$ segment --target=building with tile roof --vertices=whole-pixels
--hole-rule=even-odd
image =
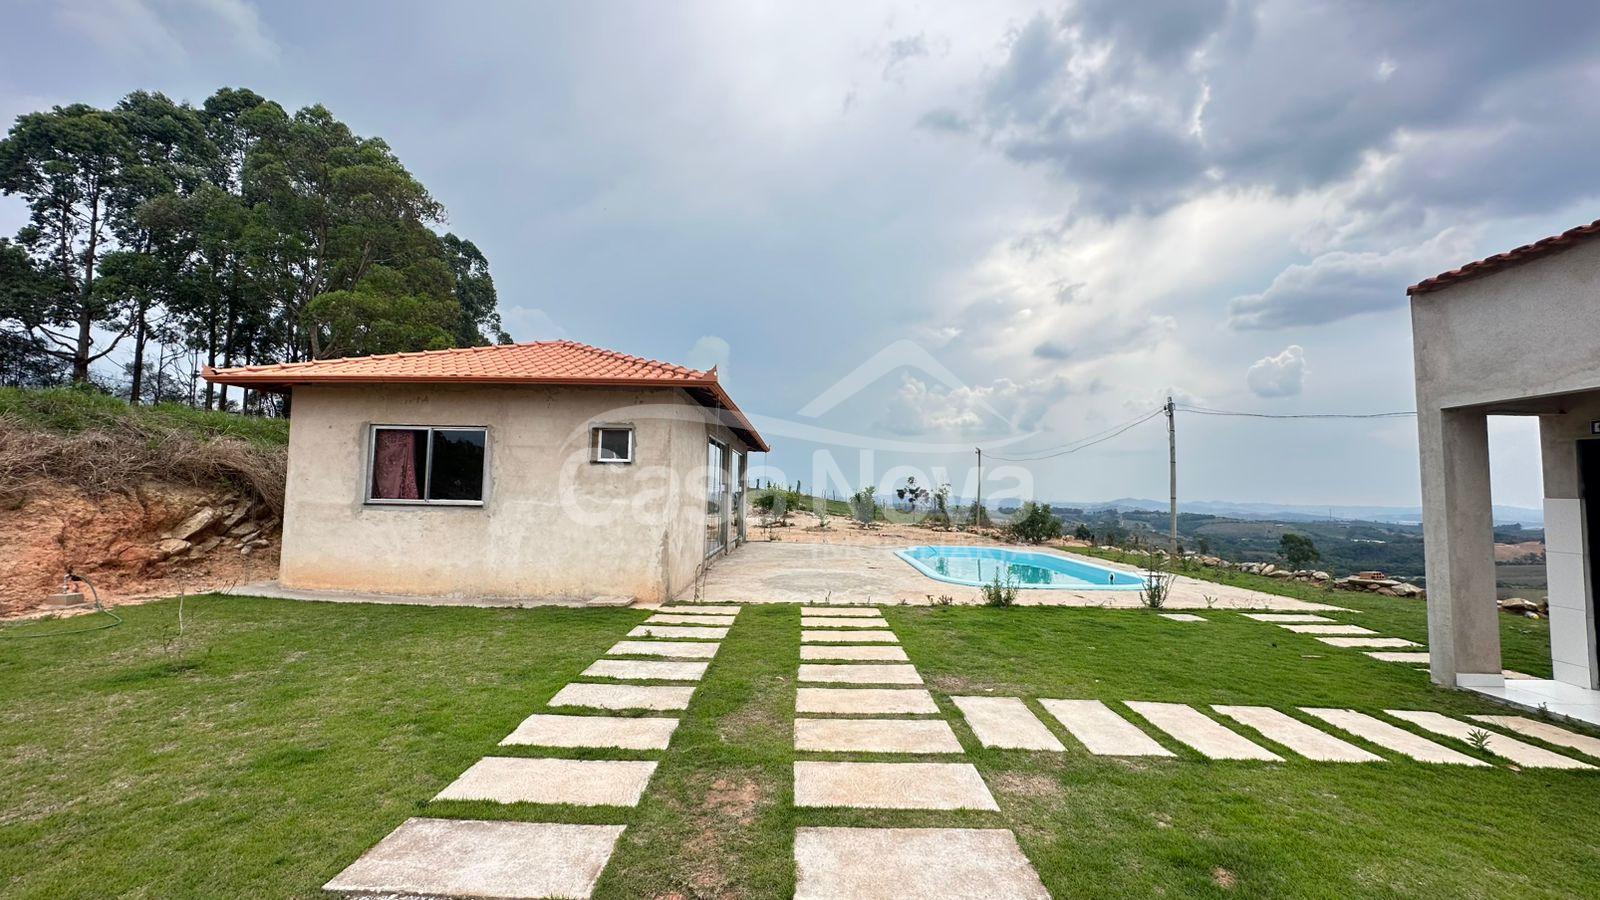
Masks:
[[[204,377],[215,383],[289,394],[292,413],[280,573],[281,587],[403,594],[586,599],[604,596],[664,601],[690,586],[703,565],[738,546],[745,534],[744,482],[751,454],[770,448],[712,371],[702,371],[568,341],[550,341],[204,370]]]
[[[1600,221],[1432,277],[1409,288],[1413,328],[1424,519],[1431,672],[1433,680],[1600,723],[1600,620],[1595,601],[1600,555],[1600,240]],[[1488,426],[1489,416],[1535,416],[1540,431],[1552,678],[1510,682],[1503,679],[1491,501]]]

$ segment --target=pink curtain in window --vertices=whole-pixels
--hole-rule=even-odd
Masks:
[[[383,499],[419,499],[418,482],[415,461],[417,432],[406,430],[378,430],[374,462],[374,496]]]

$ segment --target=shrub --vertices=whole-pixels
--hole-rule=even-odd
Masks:
[[[1152,554],[1144,575],[1146,585],[1140,592],[1140,603],[1148,609],[1162,609],[1170,597],[1171,584],[1174,576],[1160,569]]]
[[[1320,559],[1320,554],[1310,537],[1293,533],[1284,533],[1280,541],[1280,553],[1291,570],[1300,571]]]
[[[1036,544],[1061,536],[1061,522],[1050,510],[1047,505],[1029,501],[1018,510],[1010,525],[1010,531],[1017,539]]]
[[[874,487],[867,485],[852,495],[849,501],[852,515],[856,522],[863,526],[869,525],[878,517],[879,507]]]
[[[1003,581],[1000,574],[997,570],[993,581],[981,587],[982,595],[986,606],[1003,608],[1012,606],[1015,602],[1018,590],[1014,580],[1008,575]]]

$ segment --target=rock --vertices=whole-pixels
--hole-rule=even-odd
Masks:
[[[233,537],[240,537],[244,535],[253,533],[260,529],[255,523],[248,521],[243,521],[235,524],[227,529],[227,535]]]
[[[1401,582],[1387,588],[1397,596],[1409,598],[1421,597],[1425,595],[1425,590],[1417,585]]]
[[[173,555],[190,549],[192,545],[190,541],[174,538],[169,538],[156,543],[155,548],[159,559],[164,559]]]
[[[246,556],[250,555],[252,551],[251,545],[245,545],[240,548],[240,554]]]
[[[200,557],[209,553],[223,542],[223,536],[213,536],[202,542],[193,546],[189,551],[188,556],[192,558]]]
[[[221,514],[215,507],[205,506],[196,510],[187,518],[168,533],[168,538],[173,539],[187,541],[208,528],[221,518]]]
[[[1326,582],[1332,579],[1329,572],[1319,571],[1311,571],[1309,574],[1312,579],[1319,582]]]
[[[1505,612],[1522,615],[1533,614],[1538,615],[1542,610],[1538,604],[1528,599],[1516,597],[1498,601],[1500,609]]]
[[[250,500],[241,500],[223,521],[222,528],[231,529],[250,516],[257,508],[257,503]]]

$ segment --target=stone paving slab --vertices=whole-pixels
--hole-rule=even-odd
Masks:
[[[1391,637],[1319,637],[1315,639],[1331,646],[1346,648],[1369,648],[1373,649],[1396,648],[1414,648],[1421,645],[1408,640]]]
[[[705,662],[646,660],[601,659],[590,665],[581,675],[588,677],[601,677],[631,680],[697,681],[702,678],[709,664]]]
[[[503,746],[519,745],[574,748],[591,747],[642,750],[666,750],[679,721],[675,718],[655,717],[621,717],[576,715],[534,714],[525,719],[514,731],[499,743]]]
[[[850,645],[803,645],[800,649],[800,659],[805,660],[896,661],[901,662],[909,661],[905,651],[900,646]]]
[[[851,617],[822,617],[802,617],[801,624],[802,628],[889,628],[888,624],[883,618]]]
[[[1159,617],[1174,621],[1190,623],[1204,622],[1209,621],[1202,616],[1186,613],[1161,613]]]
[[[584,825],[422,818],[410,818],[323,887],[328,891],[368,894],[512,898],[589,898],[625,827],[620,825]]]
[[[1040,699],[1040,704],[1064,727],[1093,754],[1117,756],[1159,756],[1170,757],[1174,754],[1098,700]]]
[[[570,683],[561,689],[548,703],[553,707],[572,706],[605,709],[681,710],[686,708],[695,689],[691,686],[667,686],[587,683]]]
[[[1275,623],[1334,623],[1332,619],[1321,615],[1302,613],[1244,613],[1243,615],[1247,618],[1262,622]]]
[[[1499,727],[1558,746],[1567,747],[1600,760],[1600,739],[1576,733],[1548,723],[1519,716],[1483,715],[1469,715],[1470,719]]]
[[[656,608],[655,612],[659,614],[723,615],[737,615],[743,608],[736,605],[703,605],[689,604],[687,605],[666,605]]]
[[[1149,721],[1159,729],[1211,759],[1282,761],[1281,757],[1241,736],[1200,712],[1184,704],[1136,701],[1127,701],[1126,705]]]
[[[643,624],[648,625],[670,625],[731,626],[735,621],[736,617],[727,615],[700,615],[665,613],[658,613],[647,618]]]
[[[1395,663],[1417,663],[1426,664],[1430,662],[1430,654],[1426,651],[1369,651],[1364,654],[1379,661]]]
[[[891,630],[802,630],[801,637],[803,643],[881,643],[898,644],[898,640]]]
[[[1050,895],[1009,830],[1000,829],[803,827],[796,829],[795,843],[796,883],[795,900],[928,900],[1049,900]]]
[[[801,808],[822,807],[947,810],[970,809],[998,811],[998,806],[975,766],[969,763],[795,761],[794,766],[794,805]]]
[[[1366,714],[1347,709],[1302,707],[1302,711],[1316,718],[1376,745],[1418,761],[1432,763],[1477,766],[1488,766],[1483,760],[1468,756]]]
[[[607,656],[642,655],[678,658],[707,659],[713,658],[720,647],[720,643],[685,641],[620,641],[605,652]]]
[[[1065,748],[1058,738],[1028,708],[1021,698],[1012,697],[953,696],[951,699],[960,710],[981,744],[989,748],[1035,750],[1064,752]]]
[[[796,712],[803,714],[849,714],[872,715],[901,714],[937,714],[939,710],[930,693],[923,689],[829,688],[802,688],[797,689]]]
[[[1484,743],[1484,750],[1527,768],[1574,769],[1593,769],[1593,765],[1503,735],[1487,731],[1478,726],[1452,718],[1436,712],[1387,709],[1385,713],[1436,734],[1469,742],[1474,731],[1489,735]]]
[[[1382,758],[1350,743],[1322,731],[1273,708],[1253,706],[1213,705],[1214,710],[1258,731],[1262,736],[1314,761],[1333,762],[1383,762]]]
[[[632,629],[627,636],[636,638],[645,637],[720,640],[725,638],[729,629],[725,627],[705,627],[662,625],[641,625]]]
[[[437,800],[485,800],[503,803],[518,802],[591,806],[636,806],[658,762],[642,760],[592,760],[516,757],[486,757],[476,762],[432,799]]]
[[[874,607],[801,606],[800,610],[802,617],[815,615],[828,616],[869,617],[877,617],[881,615],[881,611]]]
[[[1298,633],[1317,635],[1374,635],[1378,633],[1362,626],[1346,624],[1292,624],[1278,623],[1279,627]]]
[[[914,666],[907,664],[830,664],[806,663],[799,666],[798,680],[802,682],[821,683],[921,685],[923,681]]]
[[[963,749],[948,723],[938,719],[843,719],[799,718],[795,720],[795,749],[799,751],[928,754],[960,754]]]

